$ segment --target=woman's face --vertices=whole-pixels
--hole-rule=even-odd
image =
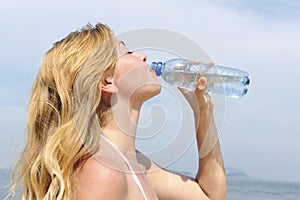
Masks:
[[[118,47],[118,60],[116,65],[116,69],[114,75],[114,82],[120,93],[126,93],[129,97],[131,101],[144,101],[160,93],[161,86],[157,80],[156,74],[146,62],[147,58],[144,54],[134,51],[129,51],[122,40]]]

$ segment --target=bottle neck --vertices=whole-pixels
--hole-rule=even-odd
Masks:
[[[157,76],[160,76],[163,70],[164,66],[165,65],[161,62],[152,62],[151,65],[152,70],[154,70],[155,71]]]

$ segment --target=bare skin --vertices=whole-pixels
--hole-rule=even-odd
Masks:
[[[102,128],[102,134],[107,138],[123,152],[128,159],[138,178],[141,183],[148,200],[163,199],[185,200],[202,199],[204,200],[213,199],[227,200],[226,187],[226,181],[221,150],[218,141],[206,156],[199,158],[200,163],[196,179],[173,173],[161,168],[145,156],[136,152],[135,145],[135,141],[136,125],[138,121],[141,107],[146,100],[158,94],[161,88],[160,84],[157,82],[155,74],[148,68],[141,66],[146,66],[146,55],[137,52],[126,52],[126,48],[124,44],[120,43],[120,49],[126,53],[119,57],[114,76],[110,77],[105,77],[102,86],[102,102],[117,110],[117,114],[112,114],[108,124]],[[119,158],[117,154],[113,157],[103,157],[95,155],[89,158],[77,174],[77,186],[75,190],[77,200],[85,199],[86,200],[100,199],[115,200],[144,199],[131,173],[129,173],[125,161]],[[213,106],[210,96],[204,92],[206,88],[206,79],[203,77],[199,79],[197,88],[194,95],[189,91],[180,89],[190,104],[194,112],[196,125],[196,135],[199,152],[200,151],[202,143],[207,134],[217,135],[217,132],[213,116]],[[112,95],[117,95],[117,101],[112,105]],[[133,77],[139,77],[139,80],[133,80]],[[118,119],[126,120],[121,122]]]

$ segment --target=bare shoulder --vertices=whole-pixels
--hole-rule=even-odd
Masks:
[[[91,157],[85,162],[83,166],[76,174],[75,179],[76,177],[75,188],[74,188],[76,195],[76,199],[98,199],[104,197],[107,199],[125,199],[127,191],[127,183],[125,174],[120,171],[114,169],[102,163],[93,157]]]

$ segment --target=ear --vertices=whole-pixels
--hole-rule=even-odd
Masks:
[[[114,94],[118,92],[118,88],[115,85],[114,81],[112,77],[105,77],[102,81],[101,88],[102,92],[104,92],[110,94]]]

